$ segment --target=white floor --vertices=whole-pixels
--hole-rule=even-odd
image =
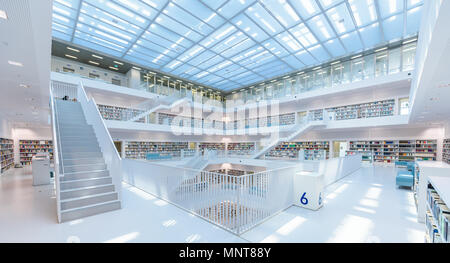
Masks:
[[[315,212],[296,207],[292,207],[246,233],[240,238],[178,208],[140,190],[125,184],[123,190],[123,209],[62,224],[56,224],[55,200],[51,186],[32,187],[30,169],[16,169],[9,171],[0,177],[0,242],[245,242],[249,241],[254,242],[424,242],[424,225],[417,222],[412,191],[395,188],[395,172],[393,168],[376,167],[362,169],[328,188],[324,206],[321,210]]]
[[[351,175],[332,185],[327,189],[323,208],[318,211],[312,211],[297,207],[292,207],[246,233],[241,236],[253,242],[383,242],[424,242],[425,226],[417,221],[417,215],[412,191],[408,189],[400,189],[395,186],[395,167],[364,167]]]

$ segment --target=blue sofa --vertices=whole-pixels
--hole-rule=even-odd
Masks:
[[[397,172],[396,181],[396,185],[400,187],[402,186],[405,187],[410,187],[412,188],[414,184],[414,176],[412,171],[404,170],[400,170]]]

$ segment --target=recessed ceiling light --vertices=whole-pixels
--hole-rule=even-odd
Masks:
[[[333,62],[329,65],[334,65],[340,63],[340,61],[336,61],[334,62]]]
[[[143,70],[141,68],[133,66],[132,68],[140,71],[141,70]]]
[[[25,88],[31,88],[31,86],[29,85],[24,84],[20,84],[20,87]]]
[[[387,50],[387,47],[383,47],[385,48],[381,48],[374,51],[376,52],[378,52],[382,51]]]
[[[168,76],[162,76],[165,78],[170,79],[170,77]],[[201,88],[202,88],[202,87],[201,86]]]
[[[95,65],[99,65],[100,63],[94,61],[90,61],[88,62]]]
[[[112,67],[110,66],[109,68],[117,71],[118,69],[114,67]]]
[[[409,40],[405,41],[402,43],[403,45],[406,44],[417,41],[417,38],[416,38]]]
[[[304,71],[300,72],[296,74],[298,75],[304,74]]]
[[[316,70],[321,69],[321,66],[319,66],[317,67],[312,69],[312,70]]]
[[[67,49],[78,53],[81,52],[77,49],[71,48],[72,47],[67,47]]]
[[[353,59],[357,58],[362,57],[362,54],[357,55],[350,58]]]
[[[79,59],[76,57],[71,55],[65,54],[66,57],[74,59]]]
[[[0,18],[7,20],[8,18],[6,12],[7,11],[1,10],[0,11]]]
[[[116,61],[112,61],[115,63],[121,65],[123,65],[123,63]]]
[[[23,67],[23,64],[19,62],[13,61],[9,61],[7,62],[11,65],[22,67]]]
[[[92,55],[92,56],[99,59],[103,59],[103,57],[93,54]]]

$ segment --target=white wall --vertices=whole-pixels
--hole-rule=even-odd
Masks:
[[[403,127],[401,128],[377,128],[355,129],[347,129],[339,131],[312,131],[306,134],[302,138],[302,140],[311,141],[323,141],[327,140],[331,141],[336,140],[344,141],[365,140],[396,140],[419,139],[437,139],[437,159],[438,161],[442,160],[442,149],[445,132],[444,128],[435,127],[430,128],[424,127]]]
[[[49,127],[47,128],[41,127],[37,128],[14,128],[12,131],[12,136],[14,140],[14,153],[15,163],[18,163],[20,160],[20,153],[19,140],[52,140],[52,135],[51,128]]]
[[[0,138],[3,138],[12,139],[12,131],[10,122],[9,122],[5,119],[0,119]]]
[[[112,71],[106,70],[93,66],[91,66],[71,60],[65,59],[58,57],[52,56],[51,65],[51,71],[58,72],[63,72],[63,66],[74,70],[76,74],[88,77],[90,72],[100,76],[101,79],[111,84],[113,78],[120,80],[122,86],[128,86],[128,78],[123,74]]]

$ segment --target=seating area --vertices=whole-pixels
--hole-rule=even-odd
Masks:
[[[396,181],[396,185],[399,187],[408,187],[412,188],[414,184],[414,170],[415,162],[398,161],[395,163],[396,167],[402,167],[397,172]]]

